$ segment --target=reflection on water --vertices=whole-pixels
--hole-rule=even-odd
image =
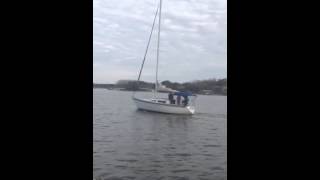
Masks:
[[[94,98],[94,105],[93,109],[94,113],[94,153],[93,151],[94,163],[93,171],[95,179],[147,179],[145,180],[155,179],[226,179],[226,152],[227,148],[226,143],[226,97],[220,96],[199,96],[198,101],[197,114],[192,116],[186,115],[175,115],[156,113],[137,110],[134,104],[131,100],[131,93],[118,91],[94,90],[93,94]]]

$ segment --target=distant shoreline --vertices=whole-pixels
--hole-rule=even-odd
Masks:
[[[137,90],[133,91],[135,90],[121,89],[112,89],[100,87],[93,87],[93,89],[102,89],[110,91],[121,91],[136,92],[153,92],[153,90],[152,89],[148,90]],[[222,94],[207,94],[197,93],[193,93],[197,95],[213,96],[226,96],[228,95]],[[160,93],[166,94],[169,92],[157,92]]]
[[[180,91],[189,91],[195,94],[204,95],[220,95],[227,96],[227,80],[226,78],[222,79],[216,79],[212,78],[214,79],[200,80],[189,82],[182,83],[172,82],[167,80],[165,81],[159,82],[157,89],[164,92],[169,92],[173,90]],[[120,80],[116,82],[118,83],[112,84],[99,84],[93,83],[93,88],[99,88],[111,90],[130,91],[147,91],[152,92],[155,88],[156,83],[144,82],[146,81],[128,80]]]

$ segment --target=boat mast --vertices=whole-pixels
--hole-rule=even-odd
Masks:
[[[154,96],[156,97],[157,92],[158,88],[158,67],[159,57],[159,53],[160,37],[161,21],[161,15],[162,9],[161,11],[162,4],[162,0],[160,0],[160,4],[159,15],[159,22],[158,29],[159,27],[158,32],[158,37],[157,52],[157,56],[156,71],[156,77],[155,88],[155,92]]]
[[[142,63],[138,77],[137,82],[137,87],[139,87],[139,84],[141,75],[144,65],[146,58],[150,43],[152,36],[153,31],[157,16],[159,9],[159,7],[157,7],[157,8],[153,22],[151,30],[148,41],[146,49]],[[135,91],[134,91],[132,96],[136,95],[135,94]]]

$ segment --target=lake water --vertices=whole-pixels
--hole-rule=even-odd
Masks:
[[[94,179],[125,180],[217,180],[223,180],[227,179],[227,102],[227,96],[198,96],[196,103],[196,114],[191,116],[181,115],[172,115],[148,112],[142,111],[138,111],[134,103],[131,99],[132,92],[120,91],[112,91],[101,89],[93,89],[93,123],[94,127],[93,156],[93,169]]]

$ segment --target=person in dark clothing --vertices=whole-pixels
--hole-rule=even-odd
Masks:
[[[180,105],[181,100],[181,96],[179,94],[177,97],[177,105]]]
[[[187,106],[189,101],[188,96],[182,96],[184,97],[184,101],[183,102],[184,106]]]
[[[168,98],[170,102],[170,104],[175,104],[175,101],[172,93],[169,93]]]

